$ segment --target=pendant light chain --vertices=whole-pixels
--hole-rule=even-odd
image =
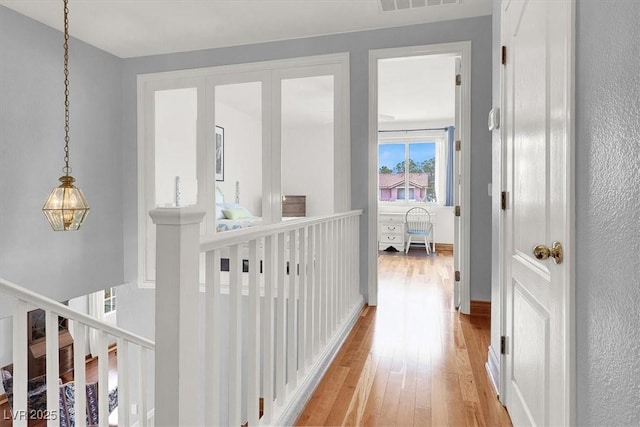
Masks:
[[[62,170],[64,175],[59,178],[60,184],[52,189],[42,209],[45,216],[54,231],[71,231],[78,230],[85,220],[90,208],[88,203],[81,189],[74,185],[75,179],[71,174],[71,168],[69,164],[69,132],[70,126],[69,93],[69,17],[68,0],[63,0],[64,22],[64,98],[65,113],[64,164]]]
[[[68,41],[69,39],[68,0],[64,0],[64,71],[65,99],[64,103],[65,107],[65,145],[64,150],[65,154],[64,159],[65,165],[62,171],[68,176],[72,169],[69,166],[69,121],[69,69],[68,71],[69,53]]]

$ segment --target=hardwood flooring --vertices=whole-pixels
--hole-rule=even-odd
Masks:
[[[411,256],[413,249],[408,255],[380,255],[379,260],[379,307],[365,307],[357,323],[295,424],[305,426],[488,426],[511,426],[508,414],[499,402],[491,385],[484,366],[490,339],[490,320],[485,317],[471,317],[459,314],[453,307],[453,261],[451,256]]]

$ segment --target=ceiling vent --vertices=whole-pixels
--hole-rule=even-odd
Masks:
[[[458,4],[462,3],[462,0],[379,0],[379,5],[383,13],[384,12],[388,12],[400,10],[405,10],[417,8],[421,8],[427,6],[435,6],[445,4]]]

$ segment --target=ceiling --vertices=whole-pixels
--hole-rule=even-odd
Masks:
[[[453,120],[455,113],[455,55],[431,55],[386,59],[379,61],[378,78],[378,110],[381,127],[397,129],[397,124],[403,123],[413,127],[428,127],[434,123],[443,123],[443,125],[453,125]]]
[[[395,0],[396,8],[420,4],[425,6],[384,12],[379,0],[71,0],[69,5],[71,35],[92,45],[123,58],[247,44],[415,24],[487,15],[491,14],[491,0]],[[0,0],[0,4],[59,30],[62,30],[62,0]],[[391,0],[380,0],[388,6]]]

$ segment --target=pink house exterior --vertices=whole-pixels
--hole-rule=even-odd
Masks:
[[[405,174],[381,174],[379,176],[379,201],[405,201]],[[409,192],[407,200],[421,200],[427,195],[428,179],[428,174],[424,173],[410,173],[408,178],[409,184],[408,188]]]

